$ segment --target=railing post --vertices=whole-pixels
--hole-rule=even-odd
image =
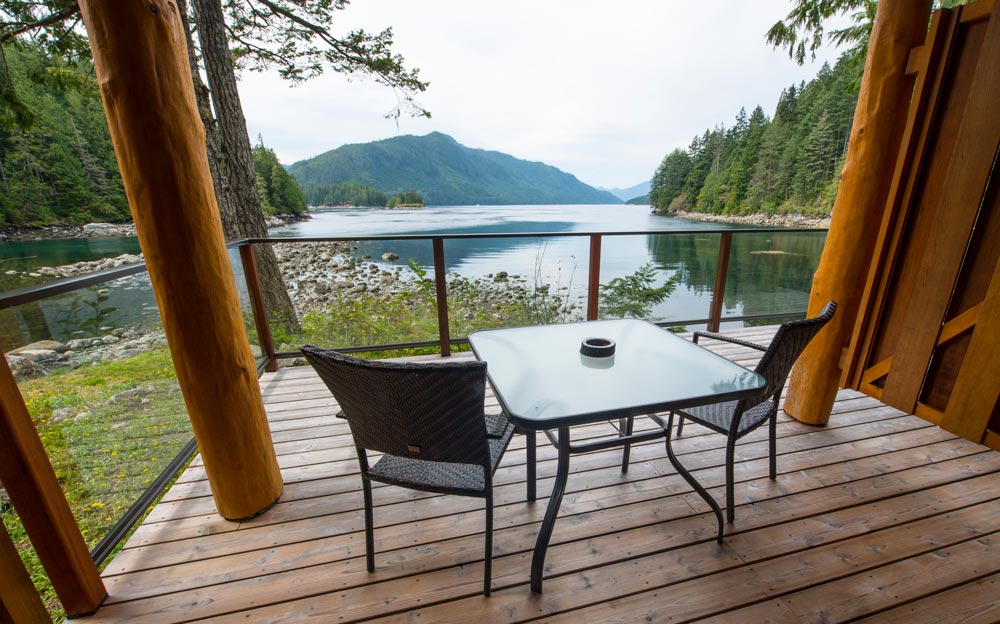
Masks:
[[[439,337],[441,356],[446,357],[451,356],[449,316],[448,312],[447,289],[443,241],[442,237],[434,237],[432,241],[438,321],[439,329]]]
[[[600,289],[600,273],[602,236],[599,234],[591,234],[590,239],[588,282],[587,315],[587,320],[596,320],[598,317],[599,295]]]
[[[722,310],[731,252],[732,238],[732,232],[722,232],[720,239],[719,252],[713,292],[710,308],[707,330],[713,332],[719,331],[722,314]]]
[[[17,551],[2,522],[0,522],[0,622],[18,622],[44,624],[48,624],[52,621]]]
[[[95,612],[108,594],[84,540],[15,380],[4,355],[0,351],[0,477],[40,560],[68,616],[81,616]]]
[[[259,275],[256,266],[253,243],[245,243],[239,247],[240,256],[244,273],[258,337],[265,359],[265,370],[269,372],[277,372],[277,361],[266,308],[261,291]]]

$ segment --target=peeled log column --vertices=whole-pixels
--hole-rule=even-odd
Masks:
[[[793,371],[784,408],[789,415],[804,423],[822,425],[828,421],[841,378],[840,360],[843,350],[850,342],[882,219],[915,80],[904,73],[910,50],[925,41],[932,0],[882,0],[878,5],[848,150],[829,231],[818,269],[814,277],[809,304],[809,316],[817,314],[828,300],[838,301],[837,314],[804,352]]]
[[[121,173],[181,387],[218,510],[225,519],[247,518],[267,508],[280,495],[282,484],[257,381],[256,364],[247,339],[223,235],[205,149],[204,132],[196,106],[183,29],[175,3],[165,0],[82,0],[80,4],[90,40],[98,80]]]

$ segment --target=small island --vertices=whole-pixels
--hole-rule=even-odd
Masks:
[[[421,209],[426,207],[425,199],[415,190],[411,189],[396,195],[386,203],[386,207],[392,209]]]

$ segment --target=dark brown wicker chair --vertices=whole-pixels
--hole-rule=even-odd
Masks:
[[[424,491],[485,498],[486,507],[484,594],[489,595],[491,582],[493,507],[492,477],[514,433],[514,427],[503,414],[489,415],[484,414],[486,363],[474,361],[439,363],[403,363],[365,360],[308,345],[301,350],[337,400],[349,425],[356,445],[363,485],[365,516],[366,559],[369,572],[374,572],[373,514],[371,480]],[[373,466],[368,465],[366,449],[383,454]]]
[[[675,411],[678,416],[677,435],[682,435],[684,419],[690,419],[716,432],[727,436],[726,457],[726,488],[727,518],[730,523],[735,519],[733,494],[735,442],[767,421],[770,429],[769,469],[771,480],[776,479],[776,427],[779,401],[788,375],[795,362],[810,341],[833,317],[837,306],[835,302],[829,302],[817,317],[781,324],[768,347],[710,332],[694,332],[694,342],[703,337],[720,340],[756,349],[764,352],[755,370],[766,380],[766,386],[756,397],[739,401],[731,401]],[[722,536],[721,512],[715,502],[682,466],[673,453],[670,434],[674,413],[672,412],[667,423],[667,451],[671,461],[681,474],[713,507],[719,522],[719,542]]]

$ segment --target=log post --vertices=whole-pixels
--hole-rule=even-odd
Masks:
[[[808,346],[793,371],[784,408],[789,415],[804,423],[822,425],[827,422],[841,381],[841,356],[851,339],[885,208],[914,85],[914,77],[905,75],[910,50],[924,42],[930,17],[932,0],[882,0],[878,5],[848,150],[827,238],[813,283],[808,307],[810,316],[817,314],[829,300],[838,302],[837,313],[828,325]]]
[[[207,159],[204,131],[196,105],[182,22],[175,3],[169,0],[83,0],[79,3],[90,41],[98,81],[120,170],[177,374],[219,514],[228,519],[243,519],[265,510],[280,496],[282,484],[257,381],[255,360],[245,333]]]
[[[70,508],[4,355],[0,351],[0,477],[40,560],[68,616],[79,616],[93,613],[108,595]],[[0,572],[0,593],[7,604],[9,592],[21,593],[21,587],[7,587],[8,582],[16,582],[16,577],[7,578],[15,571]],[[5,555],[0,558],[0,567],[9,568]],[[21,608],[25,607],[23,597],[17,601]]]
[[[2,523],[0,523],[0,622],[12,622],[30,624],[50,624],[51,620],[29,575],[22,562],[15,546]]]

